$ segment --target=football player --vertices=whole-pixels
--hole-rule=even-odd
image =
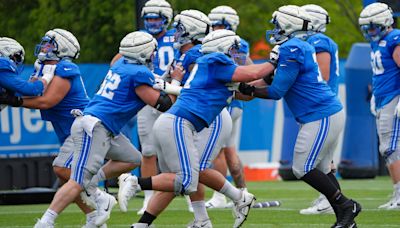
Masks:
[[[336,213],[336,221],[332,227],[355,227],[354,219],[361,210],[361,205],[355,201],[347,198],[336,184],[336,180],[331,179],[336,177],[329,174],[331,170],[331,164],[338,137],[344,126],[344,114],[342,105],[336,95],[325,82],[318,66],[314,47],[305,41],[312,26],[310,17],[306,11],[297,6],[288,5],[281,7],[271,15],[275,28],[267,33],[270,43],[279,45],[279,56],[274,78],[270,86],[260,87],[244,84],[239,85],[239,89],[242,93],[262,98],[278,100],[284,98],[297,121],[301,124],[295,145],[292,170],[295,176],[326,196]]]
[[[13,103],[9,99],[9,104],[16,107],[19,106],[41,110],[41,116],[43,120],[50,121],[59,140],[61,146],[58,154],[53,163],[53,168],[62,185],[69,180],[71,164],[73,157],[73,143],[70,131],[74,118],[70,113],[72,109],[78,109],[83,110],[88,103],[88,99],[82,80],[78,66],[71,61],[78,58],[80,50],[79,42],[73,34],[66,30],[57,28],[48,31],[42,39],[40,44],[36,45],[35,54],[39,59],[35,62],[35,71],[32,76],[39,81],[51,74],[54,77],[51,84],[47,88],[42,96],[27,98],[18,98],[19,102]],[[84,227],[97,227],[94,222],[97,216],[97,212],[82,202],[81,197],[76,197],[75,202],[86,215],[86,223]],[[51,67],[51,71],[45,69]]]
[[[376,122],[379,139],[379,150],[381,154],[385,159],[393,185],[393,194],[390,200],[386,203],[379,206],[382,209],[400,209],[400,88],[400,30],[392,28],[392,24],[394,23],[392,11],[389,6],[383,3],[374,3],[365,7],[362,11],[359,18],[359,24],[362,32],[366,40],[369,41],[372,49],[371,54],[371,62],[373,74],[372,81],[372,91],[373,95],[371,99],[371,111],[376,117]]]
[[[246,185],[243,170],[243,166],[236,151],[236,147],[235,142],[240,132],[239,125],[239,121],[241,118],[243,111],[243,101],[234,98],[229,105],[228,110],[231,116],[233,125],[232,128],[232,132],[228,142],[218,155],[213,164],[213,168],[217,170],[226,177],[228,166],[231,175],[235,183],[236,187],[246,189]],[[224,29],[230,30],[236,32],[239,22],[239,17],[236,11],[229,6],[219,6],[212,9],[208,15],[212,23],[213,30]],[[206,202],[206,208],[225,208],[229,206],[224,195],[216,191],[214,191],[212,198]],[[249,56],[249,43],[242,38],[241,37],[239,53],[242,53],[246,55],[246,60],[239,63],[241,64],[253,64]]]
[[[330,23],[330,18],[327,11],[320,6],[312,4],[301,6],[309,15],[313,26],[312,30],[312,34],[307,40],[315,49],[317,62],[323,78],[327,83],[333,92],[338,96],[339,59],[338,52],[338,46],[331,38],[324,34],[326,30],[326,25]],[[329,202],[323,194],[319,194],[321,195],[312,203],[311,207],[300,210],[300,214],[313,214],[334,213],[332,208]],[[335,175],[335,167],[332,161],[331,171],[327,176]],[[336,178],[331,178],[335,185],[340,189],[340,186],[336,180]]]
[[[37,96],[42,94],[49,83],[50,83],[54,76],[54,72],[55,68],[51,65],[44,65],[42,71],[46,73],[41,78],[41,79],[33,82],[29,82],[23,79],[19,75],[22,71],[25,52],[23,47],[15,40],[11,38],[5,37],[0,37],[0,75],[1,73],[0,82],[0,95],[1,99],[7,99],[11,102],[19,105],[22,101],[17,97],[13,97],[14,93],[18,93],[19,95],[32,96]],[[1,109],[5,107],[5,105],[1,105]],[[13,101],[9,99],[16,99]]]
[[[248,82],[261,78],[274,68],[270,62],[245,66],[238,66],[231,58],[236,57],[239,50],[240,38],[234,32],[227,30],[216,30],[207,35],[202,42],[201,52],[205,55],[197,59],[189,77],[180,93],[176,103],[157,120],[154,127],[158,129],[155,134],[157,145],[160,149],[158,157],[161,174],[148,178],[138,178],[134,176],[129,177],[130,187],[125,190],[125,199],[120,199],[125,202],[139,190],[152,189],[167,192],[172,192],[176,195],[184,194],[190,195],[196,192],[199,181],[207,186],[224,194],[234,201],[235,227],[240,227],[244,222],[255,199],[253,195],[245,191],[236,188],[228,182],[222,174],[208,167],[202,170],[200,166],[200,158],[195,141],[199,132],[211,124],[232,99],[234,87],[238,84],[233,82]],[[158,193],[150,200],[148,210],[152,207],[153,211],[147,210],[139,221],[132,227],[148,227],[169,203],[174,198],[174,194],[168,194],[162,199],[154,200]],[[203,225],[209,228],[209,222]]]
[[[145,104],[149,104],[161,111],[167,110],[175,99],[152,88],[154,77],[148,68],[151,64],[158,42],[149,34],[142,32],[131,32],[122,39],[119,52],[122,56],[113,64],[103,82],[102,86],[83,111],[73,110],[76,118],[71,128],[71,134],[74,144],[74,158],[72,162],[71,177],[60,189],[56,194],[49,208],[41,219],[37,222],[37,227],[46,226],[51,226],[58,215],[83,191],[89,195],[89,199],[95,203],[97,209],[105,212],[96,218],[95,225],[100,226],[109,218],[112,207],[117,203],[114,197],[97,189],[98,178],[94,174],[103,169],[104,179],[115,177],[138,166],[141,160],[141,154],[130,142],[127,138],[120,134],[120,130]],[[107,163],[103,166],[104,157],[113,160],[114,164]],[[126,169],[117,168],[122,166]],[[51,211],[52,216],[48,216]]]
[[[142,8],[141,15],[144,20],[145,31],[153,36],[158,41],[158,49],[154,61],[154,68],[153,72],[158,75],[163,75],[168,68],[170,64],[174,59],[175,51],[173,47],[175,29],[168,30],[168,27],[173,17],[173,10],[168,2],[164,0],[151,0],[146,2],[144,7]],[[146,177],[152,176],[158,174],[156,152],[154,145],[154,136],[152,130],[154,123],[161,113],[161,112],[148,105],[138,112],[137,119],[139,139],[141,147],[142,158],[141,169],[141,176]],[[137,212],[139,215],[143,214],[150,198],[153,193],[150,189],[143,192],[145,196],[143,203],[143,207]],[[124,212],[126,208],[119,208]],[[113,59],[115,60],[118,56]]]

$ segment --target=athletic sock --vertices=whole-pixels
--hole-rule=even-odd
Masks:
[[[144,200],[148,202],[152,196],[153,194],[153,190],[144,190]]]
[[[143,178],[139,177],[138,179],[138,183],[142,191],[143,190],[152,190],[152,179],[151,177],[147,177]]]
[[[153,224],[152,223],[156,218],[157,217],[151,214],[146,211],[145,211],[143,215],[141,217],[138,222],[141,223],[145,223],[149,225]]]
[[[223,186],[220,190],[219,192],[223,194],[229,198],[233,201],[235,202],[241,199],[242,193],[243,192],[233,186],[231,183],[226,180]]]
[[[329,202],[334,204],[339,205],[347,201],[347,199],[340,191],[330,179],[327,175],[317,169],[313,169],[302,177],[301,179],[311,186],[312,187],[321,193],[325,195]]]
[[[340,184],[339,183],[335,176],[334,171],[331,171],[331,172],[327,174],[327,175],[333,184],[340,190],[341,190]]]
[[[205,201],[193,201],[195,202],[191,202],[191,204],[193,208],[195,219],[197,221],[204,221],[209,219],[209,218],[205,205]]]
[[[57,219],[58,213],[50,209],[47,209],[46,211],[40,220],[45,223],[50,224],[54,224],[56,217]]]

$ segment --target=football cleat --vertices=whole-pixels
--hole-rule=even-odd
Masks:
[[[300,214],[308,215],[313,214],[334,214],[334,211],[332,207],[329,202],[324,195],[321,194],[316,200],[314,200],[311,206],[311,207],[303,209],[300,210]]]
[[[114,207],[117,202],[114,196],[111,195],[103,191],[99,190],[98,189],[94,195],[94,197],[96,204],[97,211],[97,215],[95,218],[95,223],[98,227],[99,226],[103,225],[110,217],[111,212],[113,207]]]
[[[233,212],[235,219],[235,221],[233,227],[234,228],[242,227],[241,226],[247,218],[248,215],[250,210],[256,199],[253,194],[247,192],[242,190],[242,194],[241,198],[237,201],[234,202]]]
[[[82,191],[80,194],[80,196],[83,202],[84,203],[88,206],[94,209],[96,209],[96,204],[92,197],[90,197],[86,191]],[[101,190],[99,189],[98,189],[99,191]]]
[[[228,208],[232,206],[233,205],[228,205],[225,195],[222,194],[216,191],[214,191],[214,193],[211,199],[206,202],[205,206],[209,209],[224,208]]]
[[[134,196],[141,190],[138,181],[137,177],[129,174],[124,174],[120,175],[118,179],[119,179],[118,184],[119,182],[118,201],[119,205],[122,212],[127,212],[128,201]]]
[[[35,225],[34,224],[34,228],[54,228],[54,224],[46,223],[44,222],[39,219],[38,219]]]
[[[84,228],[107,228],[107,224],[106,223],[102,224],[104,225],[98,226],[93,222],[85,222],[87,223],[83,226],[81,227]]]
[[[201,221],[197,221],[195,220],[188,224],[187,227],[188,228],[211,228],[213,227],[210,219],[206,219],[208,220]]]
[[[362,209],[360,204],[359,203],[355,201],[350,199],[341,205],[337,205],[337,222],[331,227],[334,228],[352,228],[356,227],[356,222],[355,224],[354,218],[360,213]]]
[[[379,206],[378,208],[381,209],[393,210],[394,209],[400,209],[400,193],[397,193],[395,190],[392,195],[390,200],[386,203]]]

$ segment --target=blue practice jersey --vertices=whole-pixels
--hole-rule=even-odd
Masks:
[[[196,60],[203,55],[200,51],[201,47],[201,44],[198,44],[194,46],[185,53],[183,54],[179,52],[175,55],[176,63],[176,65],[181,65],[184,69],[186,71],[184,76],[182,80],[183,85],[184,84],[188,78],[190,74],[190,68],[189,70],[190,65],[195,64]]]
[[[100,89],[98,91],[85,109],[83,114],[95,116],[100,119],[107,129],[115,135],[119,134],[121,129],[141,108],[145,106],[145,104],[135,92],[135,88],[142,85],[147,85],[152,87],[154,80],[154,76],[146,66],[134,63],[122,56],[110,69],[105,78]]]
[[[241,38],[240,45],[241,45],[240,48],[239,52],[244,53],[248,56],[249,56],[250,52],[250,50],[249,52],[250,47],[249,43],[245,40]],[[229,106],[231,108],[236,107],[242,109],[243,109],[244,102],[241,100],[233,99]]]
[[[30,96],[36,96],[40,95],[43,91],[44,87],[42,81],[29,82],[23,79],[19,76],[19,72],[17,67],[15,63],[8,58],[4,57],[0,57],[0,92],[5,89],[11,92],[18,93],[19,95]]]
[[[166,32],[163,36],[157,39],[158,45],[158,49],[156,55],[156,57],[153,62],[154,66],[154,73],[158,75],[162,75],[165,71],[167,69],[168,65],[171,61],[173,61],[176,51],[177,52],[173,47],[174,41],[174,37],[175,29],[171,29]]]
[[[54,128],[56,134],[61,144],[65,141],[65,140],[70,134],[70,130],[73,122],[75,118],[70,113],[72,109],[78,109],[83,110],[87,104],[89,100],[84,86],[79,68],[76,64],[68,60],[63,60],[58,62],[55,70],[55,75],[68,80],[70,84],[70,89],[63,99],[59,103],[53,107],[49,109],[45,110],[41,110],[41,115],[43,120],[46,120],[51,122]]]
[[[297,121],[301,123],[306,123],[318,120],[338,112],[343,108],[337,97],[323,79],[317,64],[315,50],[310,44],[297,38],[292,38],[281,45],[278,65],[272,85],[267,88],[268,98],[277,99],[284,98]]]
[[[394,50],[400,43],[400,29],[394,29],[378,42],[372,42],[371,45],[372,50],[371,53],[371,62],[373,73],[372,83],[373,93],[375,97],[376,108],[380,108],[391,101],[395,97],[400,94],[400,69],[395,62],[393,58],[393,54]]]
[[[316,33],[308,38],[307,42],[314,46],[316,53],[327,52],[329,53],[331,57],[330,66],[330,73],[328,82],[327,82],[330,87],[335,94],[338,94],[338,88],[339,66],[339,62],[338,47],[336,43],[330,38],[324,34],[320,33]]]
[[[171,108],[167,112],[186,119],[192,123],[197,131],[201,131],[204,127],[208,127],[222,110],[222,109],[228,105],[234,93],[227,88],[226,83],[227,83],[232,81],[232,77],[237,66],[229,57],[221,53],[212,53],[203,56],[197,59],[196,63],[177,100]]]

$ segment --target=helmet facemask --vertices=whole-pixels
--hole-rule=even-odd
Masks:
[[[178,22],[176,24],[175,22],[173,26],[176,30],[174,36],[174,45],[173,45],[175,49],[179,49],[184,45],[192,42],[192,41],[189,37],[188,38],[189,34],[186,30],[185,26],[182,23]]]
[[[285,31],[283,30],[276,19],[276,17],[275,17],[269,22],[271,23],[275,26],[273,30],[267,30],[266,33],[266,38],[269,43],[274,45],[275,44],[280,44],[288,40],[289,37],[285,35]]]
[[[43,37],[40,44],[36,45],[34,54],[40,61],[53,60],[57,60],[61,59],[57,56],[58,52],[58,45],[54,38],[48,36],[44,36],[46,37]]]
[[[160,14],[153,13],[149,13],[145,15],[144,16],[144,22],[145,30],[149,33],[153,35],[156,35],[162,32],[167,27],[168,21],[166,17]]]
[[[378,41],[387,33],[388,29],[388,28],[383,25],[375,24],[371,23],[369,24],[361,25],[360,27],[363,34],[366,40],[367,40],[370,42],[376,42]]]
[[[235,39],[235,42],[230,48],[228,51],[227,55],[237,64],[240,65],[245,65],[247,57],[246,53],[240,52],[241,45]]]

